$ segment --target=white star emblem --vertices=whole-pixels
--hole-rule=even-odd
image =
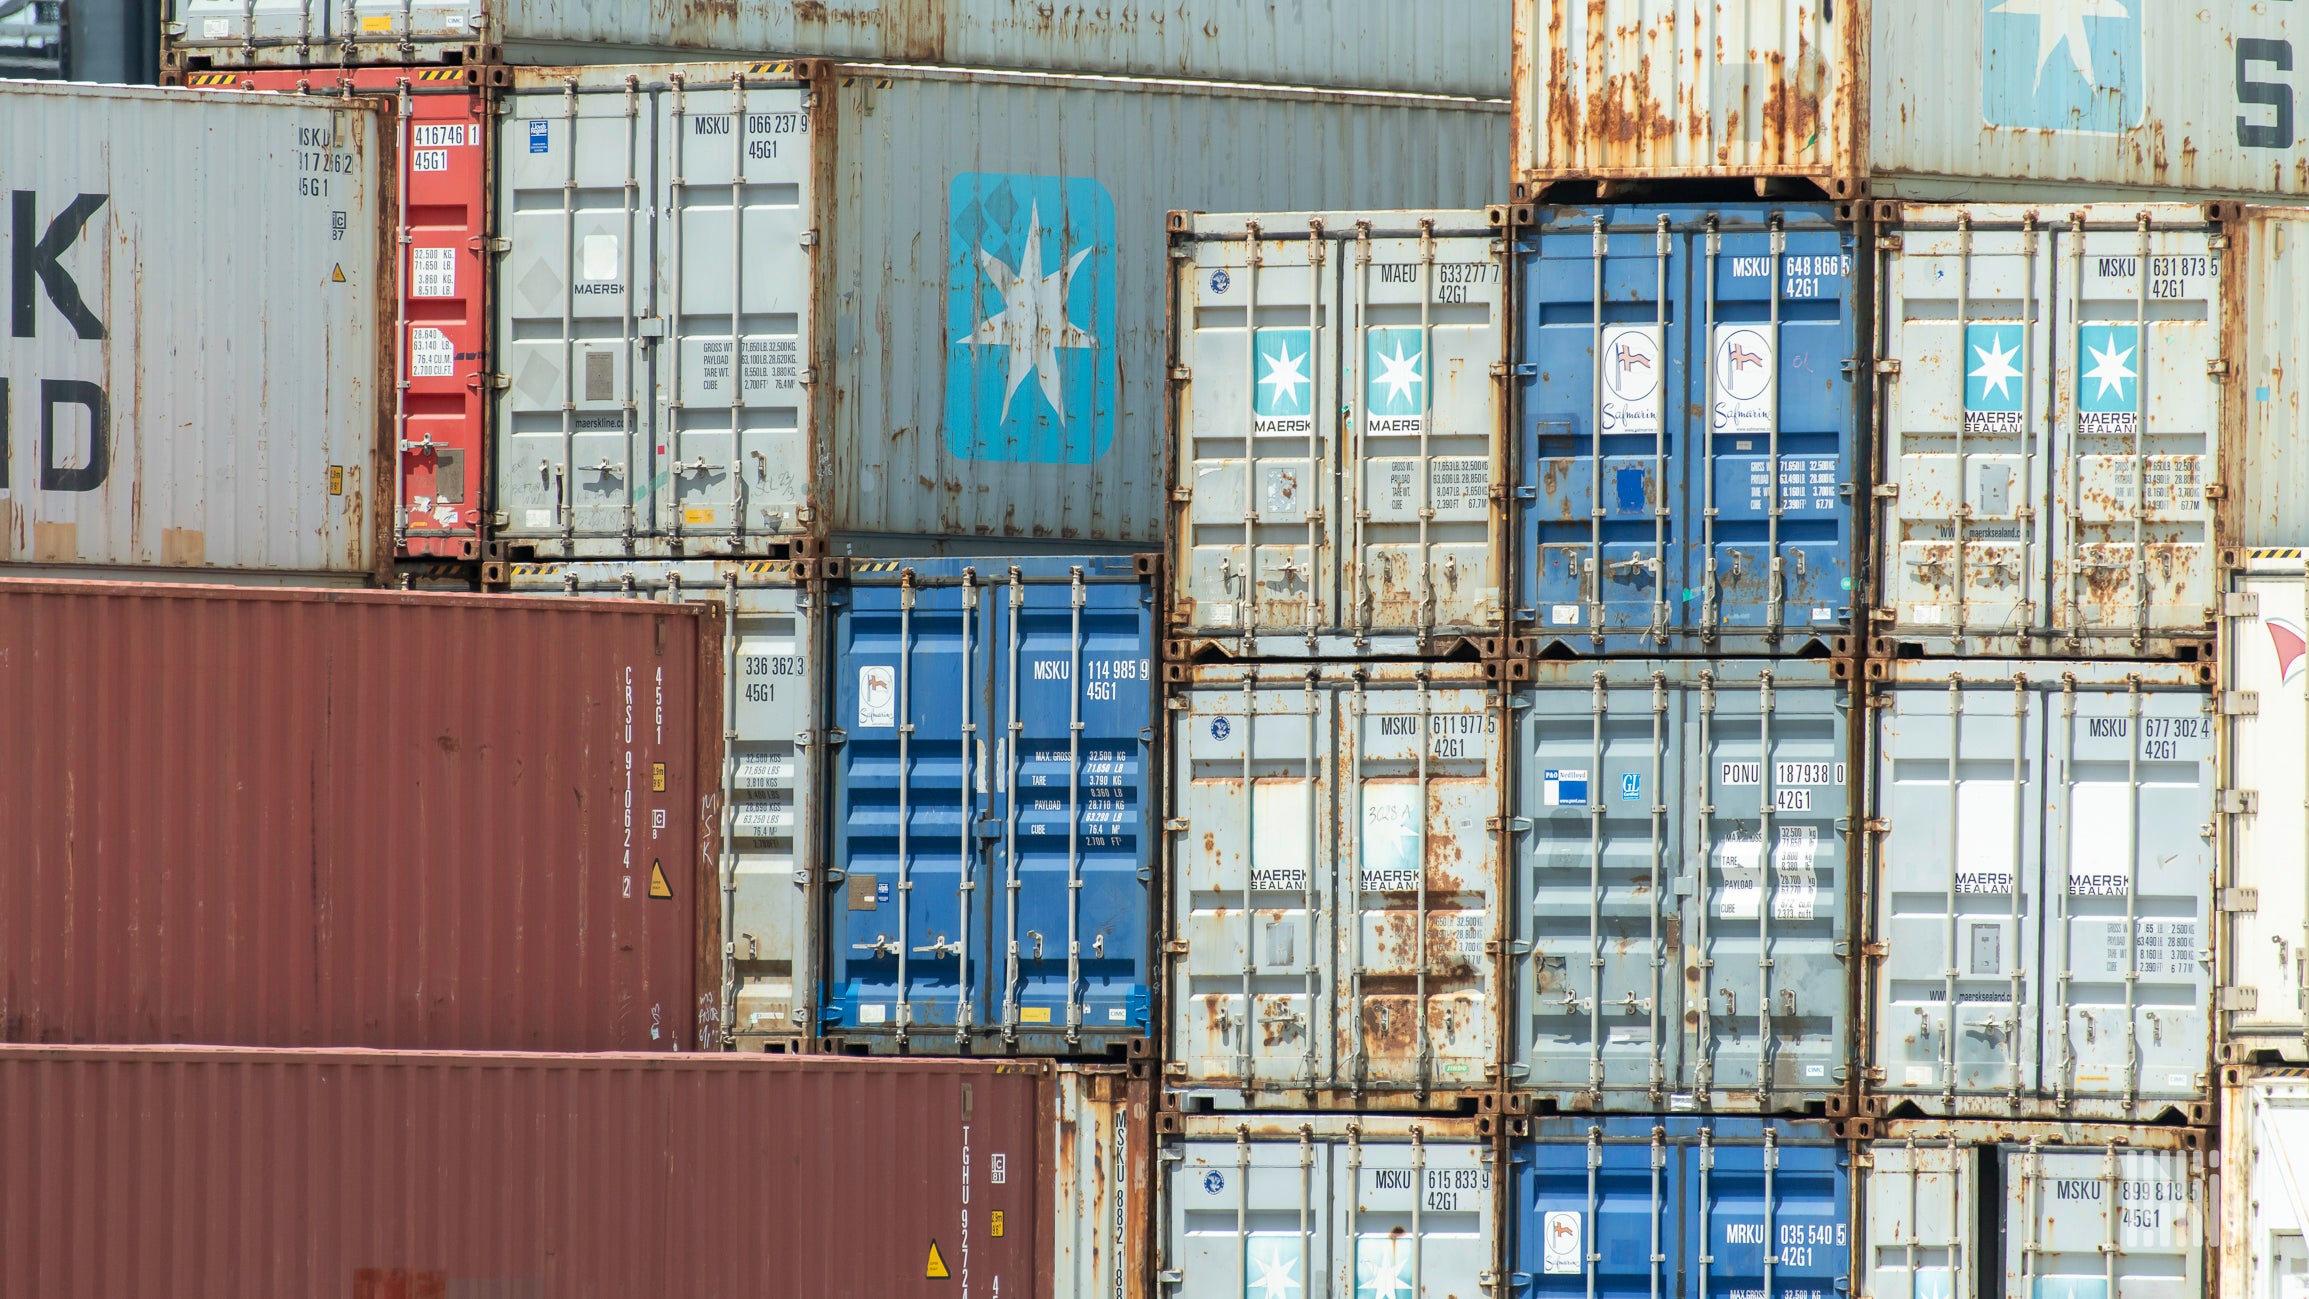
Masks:
[[[1991,392],[2009,398],[2009,382],[2020,377],[2020,371],[2010,363],[2018,351],[2017,345],[2000,348],[1998,339],[1993,336],[1988,347],[1974,346],[1972,350],[1981,366],[1969,372],[1969,377],[1981,379],[1984,385],[1984,395]]]
[[[2088,353],[2094,358],[2095,364],[2085,377],[2100,384],[2095,400],[2108,397],[2113,389],[2119,397],[2123,395],[2125,382],[2137,377],[2134,370],[2125,363],[2133,356],[2134,348],[2118,350],[2113,333],[2105,350],[2088,348]]]
[[[2044,69],[2055,50],[2066,45],[2071,66],[2089,86],[2100,86],[2085,28],[2085,18],[2127,19],[2131,16],[2121,0],[2003,0],[1992,13],[2037,17],[2039,48],[2036,67],[2036,83],[2040,88]]]
[[[1296,401],[1296,387],[1311,382],[1301,367],[1309,358],[1305,353],[1295,359],[1289,355],[1287,344],[1279,342],[1275,354],[1261,357],[1267,368],[1267,374],[1258,380],[1261,385],[1271,388],[1277,405]]]
[[[1358,1294],[1368,1294],[1374,1299],[1392,1299],[1411,1293],[1413,1286],[1401,1275],[1408,1261],[1394,1242],[1382,1242],[1375,1248],[1366,1248],[1363,1264],[1374,1269],[1371,1276],[1364,1278],[1358,1286]]]
[[[1299,1283],[1293,1276],[1297,1262],[1295,1258],[1285,1257],[1278,1246],[1269,1246],[1268,1256],[1263,1259],[1258,1256],[1258,1249],[1254,1247],[1251,1256],[1251,1265],[1259,1270],[1259,1275],[1250,1281],[1247,1288],[1261,1292],[1261,1299],[1286,1299],[1299,1288]]]
[[[1397,341],[1393,357],[1382,355],[1377,357],[1382,370],[1375,380],[1376,385],[1390,389],[1390,402],[1400,402],[1406,399],[1414,387],[1423,384],[1423,377],[1419,372],[1419,364],[1424,351],[1404,356],[1402,343]]]
[[[1065,304],[1073,277],[1094,249],[1079,250],[1062,269],[1044,275],[1041,264],[1043,233],[1037,205],[1030,207],[1030,223],[1016,272],[981,247],[978,256],[986,275],[1003,299],[1004,309],[980,322],[966,341],[974,345],[1007,347],[1011,350],[1002,420],[1007,420],[1013,397],[1030,371],[1036,376],[1042,393],[1054,411],[1063,417],[1062,381],[1057,348],[1095,348],[1099,341],[1090,333],[1067,322]]]

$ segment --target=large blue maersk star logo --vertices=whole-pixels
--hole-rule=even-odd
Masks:
[[[2143,64],[2142,0],[1983,0],[1983,115],[1990,126],[2115,134],[2141,124],[2146,104],[2139,81]]]
[[[950,197],[948,368],[945,435],[949,452],[962,460],[1084,465],[1102,456],[1112,443],[1116,420],[1116,216],[1111,195],[1097,180],[988,173],[960,173],[952,181]]]

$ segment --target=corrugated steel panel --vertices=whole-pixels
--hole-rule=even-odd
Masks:
[[[2088,5],[1836,3],[1832,0],[1686,4],[1676,0],[1515,0],[1516,179],[1524,186],[1593,179],[1805,177],[1836,199],[1884,197],[1939,201],[2017,197],[2050,186],[2092,186],[2127,191],[2127,197],[2309,193],[2294,116],[2293,45],[2309,27],[2287,4],[2254,0],[2209,11],[2194,0],[2116,0]]]
[[[2231,270],[2217,207],[2093,204],[2074,206],[1880,206],[1881,396],[1878,635],[1927,654],[2197,655],[2210,652],[2215,592],[2214,474],[2220,468],[2227,361],[2221,281]]]
[[[358,1299],[569,1299],[607,1294],[883,1296],[946,1293],[1048,1294],[1060,1127],[1048,1069],[1024,1065],[711,1056],[408,1054],[362,1052],[0,1048],[0,1292],[105,1299],[160,1293],[202,1299],[343,1295]],[[935,1257],[950,1279],[925,1281]]]
[[[1162,1194],[1157,1276],[1174,1294],[1257,1296],[1279,1299],[1354,1299],[1375,1294],[1420,1299],[1475,1299],[1497,1285],[1498,1213],[1494,1148],[1487,1125],[1476,1119],[1374,1115],[1273,1115],[1258,1117],[1190,1114],[1167,1118],[1157,1165]]]
[[[1871,810],[1879,888],[1872,900],[1870,1106],[1912,1106],[1932,1115],[2203,1121],[2209,1106],[2215,696],[2195,666],[2066,661],[1870,663]]]
[[[0,1038],[34,1043],[153,1042],[551,1050],[690,1050],[718,1032],[713,826],[720,751],[720,610],[488,597],[51,582],[0,582],[0,788],[11,868],[0,875]]]
[[[1058,1137],[1055,1172],[1056,1203],[1050,1240],[1052,1280],[1047,1292],[1062,1299],[1145,1299],[1151,1293],[1148,1263],[1151,1256],[1154,1081],[1142,1069],[1057,1064]]]
[[[2222,1060],[2241,1064],[2270,1055],[2301,1064],[2309,1058],[2309,855],[2309,700],[2304,697],[2309,639],[2309,572],[2301,551],[2243,552],[2250,567],[2229,575],[2219,680],[2228,714],[2221,729],[2220,814],[2219,928],[2216,934],[2218,1032]]]
[[[2203,1133],[2192,1129],[2061,1123],[1908,1121],[1885,1124],[1881,1139],[1861,1142],[1853,1288],[1876,1299],[1989,1299],[1993,1296],[2142,1296],[2151,1299],[2193,1299],[2210,1293],[2208,1236],[2216,1179],[2208,1166]]]
[[[1154,595],[1148,565],[1128,558],[866,561],[829,566],[829,755],[827,910],[828,973],[820,1033],[847,1050],[1121,1055],[1139,1050],[1150,1027],[1154,809]]]
[[[1175,462],[1171,626],[1193,637],[1173,653],[1183,660],[1198,642],[1261,658],[1439,653],[1470,639],[1497,649],[1505,555],[1498,467],[1504,463],[1507,296],[1505,207],[1482,211],[1281,213],[1247,217],[1183,214],[1173,222],[1172,422]]]
[[[391,304],[395,291],[393,127],[381,105],[14,81],[0,86],[10,127],[0,157],[13,192],[15,285],[10,331],[0,346],[0,431],[0,517],[0,563],[324,574],[379,573],[389,558],[381,483],[392,396]]]
[[[729,560],[725,561],[610,561],[507,565],[504,585],[513,592],[716,604],[726,612],[720,646],[723,754],[716,821],[709,827],[719,868],[723,930],[719,938],[721,1035],[744,1049],[791,1050],[815,1031],[821,949],[823,696],[822,604],[807,575],[808,561]]]
[[[168,50],[188,68],[462,61],[492,52],[515,64],[767,55],[1466,95],[1499,99],[1509,94],[1510,11],[1495,0],[1440,0],[1412,7],[1380,0],[1158,0],[1063,8],[966,0],[834,0],[813,4],[729,4],[684,0],[654,6],[578,0],[172,0]]]
[[[1861,458],[1857,377],[1863,349],[1854,280],[1855,227],[1827,205],[1552,207],[1516,237],[1515,620],[1517,632],[1576,653],[1789,653],[1838,646],[1854,629],[1855,484]]]
[[[1174,666],[1168,703],[1171,785],[1166,1082],[1183,1104],[1232,1109],[1480,1109],[1496,1084],[1498,1056],[1504,740],[1498,691],[1483,665],[1376,663]]]
[[[1509,1084],[1558,1108],[1606,1111],[1818,1111],[1849,1086],[1851,853],[1850,690],[1847,664],[1797,660],[1538,661],[1530,683],[1511,692],[1517,766],[1507,811],[1520,831],[1515,854],[1515,995]]]
[[[2225,1297],[2284,1296],[2309,1282],[2309,1198],[2303,1195],[2309,1176],[2309,1073],[2297,1068],[2225,1071],[2220,1129],[2220,1165],[2227,1173],[2220,1183],[2218,1293]]]
[[[1824,1299],[1848,1289],[1850,1186],[1849,1156],[1826,1122],[1685,1116],[1529,1119],[1528,1138],[1510,1142],[1513,1197],[1509,1220],[1510,1295],[1605,1299],[1705,1299],[1709,1296],[1751,1294]]]
[[[2218,479],[2227,493],[2220,508],[2222,544],[2236,547],[2289,547],[2309,543],[2309,416],[2302,385],[2309,377],[2300,359],[2309,352],[2309,242],[2309,212],[2291,208],[2244,207],[2224,224],[2231,245],[2224,255],[2222,333],[2234,374]]]

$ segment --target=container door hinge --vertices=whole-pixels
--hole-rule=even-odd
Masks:
[[[2258,1010],[2257,989],[2249,987],[2223,987],[2217,991],[2217,1009],[2223,1012],[2252,1013]]]
[[[487,384],[491,389],[501,391],[509,389],[510,385],[510,376],[504,373],[490,373],[487,377]]]
[[[1519,816],[1507,818],[1506,823],[1506,829],[1511,833],[1523,834],[1531,832],[1534,828],[1535,823],[1532,818]]]
[[[1183,1270],[1177,1269],[1169,1269],[1157,1273],[1158,1284],[1169,1286],[1183,1285]],[[1166,1152],[1166,1156],[1174,1152]],[[1183,1151],[1178,1153],[1183,1155]]]
[[[1862,955],[1866,958],[1880,960],[1886,957],[1888,953],[1887,944],[1881,940],[1864,942],[1861,948]]]
[[[1901,362],[1899,358],[1883,358],[1876,362],[1875,371],[1879,376],[1896,377],[1901,373]]]
[[[1886,1075],[1882,1066],[1868,1066],[1864,1072],[1864,1082],[1869,1084],[1880,1085],[1885,1081]]]
[[[1876,242],[1876,247],[1879,252],[1900,252],[1904,250],[1904,236],[1898,234],[1880,235]]]
[[[1172,939],[1165,942],[1164,947],[1165,953],[1172,956],[1184,956],[1188,954],[1188,942],[1183,939]]]
[[[1527,956],[1534,950],[1535,944],[1530,940],[1512,940],[1506,944],[1506,952],[1512,956]]]
[[[509,524],[509,513],[505,511],[494,511],[491,517],[493,526],[500,529],[507,528]]]
[[[2204,500],[2212,501],[2219,501],[2227,499],[2228,493],[2225,485],[2216,482],[2205,484],[2203,491]]]
[[[1862,827],[1864,832],[1876,834],[1884,834],[1889,833],[1890,823],[1888,818],[1867,818]]]
[[[1164,820],[1164,828],[1166,832],[1177,833],[1185,832],[1191,827],[1188,818],[1177,817]]]
[[[1181,365],[1172,367],[1169,372],[1170,379],[1174,382],[1183,383],[1191,381],[1191,367]]]
[[[1538,378],[1539,368],[1536,362],[1516,363],[1512,368],[1512,374],[1518,378]]]
[[[1193,492],[1191,487],[1180,486],[1173,489],[1171,497],[1174,502],[1184,503],[1192,500]]]
[[[2258,716],[2258,694],[2252,691],[2224,691],[2217,694],[2218,713],[2228,716]]]
[[[819,233],[814,229],[808,229],[801,232],[799,242],[802,247],[815,247],[819,241]]]
[[[2258,616],[2259,610],[2258,593],[2251,591],[2227,592],[2223,597],[2222,610],[2223,616],[2233,618],[2249,618]]]
[[[2258,810],[2257,791],[2248,789],[2223,789],[2218,792],[2219,812],[2242,815],[2256,815]]]
[[[639,318],[637,322],[637,337],[646,340],[663,339],[667,334],[667,322],[663,316],[646,315]]]
[[[2220,357],[2208,358],[2207,371],[2209,375],[2221,376],[2228,374],[2230,370],[2229,364],[2225,358]]]
[[[492,254],[504,254],[512,251],[512,242],[510,238],[501,236],[487,238],[485,242],[486,251]]]
[[[2217,908],[2222,911],[2244,914],[2256,913],[2258,908],[2258,892],[2257,888],[2229,887],[2216,890]]]
[[[1510,377],[1514,372],[1513,367],[1510,363],[1503,361],[1492,361],[1489,366],[1489,376],[1496,380]]]
[[[842,728],[829,728],[825,733],[826,744],[830,747],[837,747],[846,743],[846,731]]]

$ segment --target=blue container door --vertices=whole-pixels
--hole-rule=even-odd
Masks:
[[[1851,296],[1853,239],[1827,206],[1554,208],[1519,244],[1516,618],[1518,633],[1583,652],[1793,652],[1851,630],[1855,601],[1851,588],[1858,334]]]
[[[1825,1122],[1730,1118],[1634,1117],[1532,1119],[1530,1140],[1517,1142],[1512,1153],[1511,1277],[1513,1293],[1523,1299],[1832,1299],[1847,1288],[1849,1247],[1848,1168],[1842,1147]]]

